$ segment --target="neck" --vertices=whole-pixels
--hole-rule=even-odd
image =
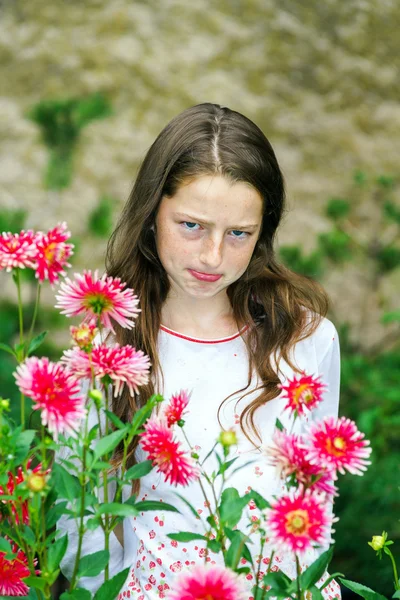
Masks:
[[[226,294],[223,297],[206,299],[188,298],[183,299],[172,296],[167,298],[162,308],[161,319],[162,324],[169,328],[179,332],[198,337],[221,337],[236,333],[237,327],[233,314],[233,310],[230,304],[229,299]]]

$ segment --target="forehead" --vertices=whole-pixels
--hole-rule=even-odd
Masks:
[[[219,175],[210,176],[204,175],[181,185],[172,197],[164,197],[160,207],[170,211],[187,212],[192,213],[207,220],[219,222],[228,218],[232,221],[246,223],[250,221],[254,223],[261,221],[263,209],[263,201],[258,191],[248,184],[244,182],[233,183],[226,178]]]

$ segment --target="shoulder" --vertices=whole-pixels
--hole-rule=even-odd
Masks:
[[[321,361],[329,350],[331,348],[339,345],[339,336],[336,327],[330,319],[326,317],[322,317],[315,331],[307,338],[314,347],[318,361]],[[308,320],[310,323],[312,316],[316,317],[307,310]]]

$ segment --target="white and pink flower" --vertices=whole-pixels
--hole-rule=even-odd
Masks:
[[[334,473],[338,471],[343,474],[347,471],[353,474],[359,475],[363,475],[363,473],[371,463],[368,459],[371,453],[370,442],[364,439],[364,434],[358,430],[356,424],[348,418],[344,417],[338,418],[332,416],[328,416],[318,422],[312,423],[309,430],[307,451],[307,460],[321,468],[326,468]]]
[[[27,268],[36,268],[36,263],[37,249],[35,241],[35,233],[31,230],[26,231],[22,230],[20,233],[14,234],[9,232],[5,232],[0,235],[0,270],[4,269],[9,272],[13,269],[18,268],[22,269]]]
[[[46,233],[38,232],[35,237],[35,241],[37,249],[36,260],[36,276],[40,282],[47,280],[52,284],[56,283],[59,279],[60,275],[67,275],[63,268],[72,266],[68,262],[69,257],[73,254],[73,245],[65,242],[70,238],[71,234],[67,229],[67,225],[64,221]]]
[[[108,375],[113,382],[114,386],[114,395],[118,396],[126,383],[131,394],[139,393],[139,386],[147,384],[149,377],[149,372],[150,364],[149,357],[142,352],[129,345],[121,346],[117,343],[112,346],[101,344],[92,348],[90,354],[77,347],[65,351],[61,360],[77,378],[91,378],[92,374],[97,378],[101,379]]]
[[[41,358],[31,357],[18,366],[15,375],[17,384],[21,392],[32,399],[34,403],[32,409],[41,411],[41,420],[43,425],[47,426],[49,430],[57,441],[59,433],[75,436],[80,426],[81,420],[86,416],[85,399],[81,392],[78,380],[61,363],[53,363],[46,357]]]
[[[320,376],[316,377],[312,375],[302,374],[298,380],[295,374],[293,379],[289,379],[287,385],[279,384],[277,387],[283,390],[287,395],[282,398],[287,399],[287,403],[284,408],[297,416],[303,415],[307,412],[312,410],[321,402],[323,394],[327,386],[319,380]]]
[[[184,412],[187,406],[189,401],[190,395],[187,391],[181,390],[178,394],[172,395],[169,404],[165,407],[164,415],[167,420],[168,427],[170,427],[176,423],[178,423],[183,417]]]
[[[281,497],[271,503],[271,507],[266,510],[266,521],[267,529],[270,533],[270,542],[283,550],[301,553],[305,552],[316,544],[320,545],[329,541],[326,536],[330,536],[330,530],[333,520],[329,513],[325,499],[325,496],[307,491],[303,494],[297,491]]]
[[[174,580],[173,586],[167,595],[167,600],[197,600],[201,599],[214,600],[244,600],[248,598],[242,582],[234,572],[227,568],[215,565],[210,567],[199,565],[192,569],[183,572],[178,576]]]
[[[124,289],[126,284],[121,282],[119,278],[113,278],[105,274],[99,278],[98,272],[84,271],[84,274],[75,274],[75,282],[68,279],[61,283],[59,292],[56,297],[57,301],[56,308],[62,309],[61,313],[69,317],[77,315],[84,315],[84,321],[88,321],[94,318],[100,320],[104,327],[114,332],[111,319],[115,320],[121,327],[129,329],[134,328],[134,320],[141,311],[138,307],[139,299],[130,288]]]
[[[195,463],[188,453],[183,450],[180,445],[174,438],[172,429],[168,427],[167,422],[159,416],[152,416],[146,423],[144,427],[145,431],[141,434],[141,446],[144,451],[148,453],[148,459],[153,461],[154,466],[158,467],[158,471],[163,473],[166,481],[170,480],[170,484],[186,486],[193,480],[199,479],[199,472]]]

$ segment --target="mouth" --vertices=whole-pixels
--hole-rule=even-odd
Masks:
[[[223,276],[220,274],[212,274],[200,272],[196,271],[192,269],[188,269],[188,270],[195,278],[199,280],[204,281],[214,282],[220,279]]]

